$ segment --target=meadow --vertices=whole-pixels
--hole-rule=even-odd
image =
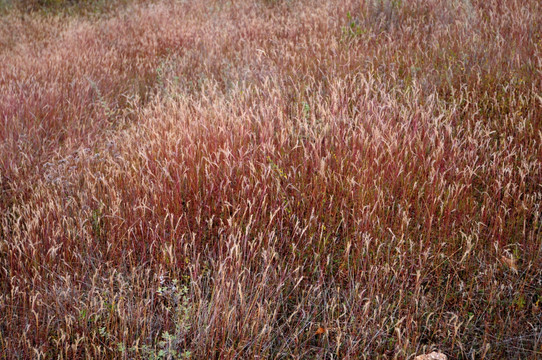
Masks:
[[[537,0],[112,0],[0,0],[0,359],[410,359],[437,349],[452,359],[542,359],[542,3]]]

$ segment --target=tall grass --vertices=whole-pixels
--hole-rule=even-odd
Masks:
[[[542,238],[540,205],[542,201],[542,9],[538,1],[481,1],[223,1],[133,3],[101,17],[9,11],[0,22],[0,348],[3,358],[296,358],[409,358],[438,349],[453,359],[537,358],[542,356]]]

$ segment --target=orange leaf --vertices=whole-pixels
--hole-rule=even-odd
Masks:
[[[518,273],[518,269],[516,263],[516,259],[513,257],[509,258],[505,256],[501,256],[501,260],[515,273],[517,274]]]

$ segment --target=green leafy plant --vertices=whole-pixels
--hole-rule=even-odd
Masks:
[[[186,342],[185,338],[190,328],[190,317],[192,313],[192,307],[189,300],[187,285],[179,285],[178,280],[173,280],[170,286],[162,286],[158,289],[157,293],[166,300],[169,305],[168,307],[174,314],[174,319],[175,329],[173,333],[167,331],[163,332],[160,339],[154,347],[148,346],[142,347],[143,353],[150,359],[165,359],[169,360],[178,359],[191,359],[191,351],[182,348]]]

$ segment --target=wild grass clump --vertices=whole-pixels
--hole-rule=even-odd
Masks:
[[[135,3],[137,0],[0,0],[0,13],[18,12],[21,14],[40,13],[43,15],[61,15],[65,14],[80,15],[99,15],[103,16],[112,11],[131,3]]]
[[[542,178],[542,11],[539,2],[465,1],[206,1],[135,2],[98,17],[37,12],[23,16],[10,9],[0,23],[0,81],[0,351],[5,359],[35,358],[154,359],[193,358],[411,358],[438,349],[453,359],[536,358],[542,356],[542,232],[541,228]]]

